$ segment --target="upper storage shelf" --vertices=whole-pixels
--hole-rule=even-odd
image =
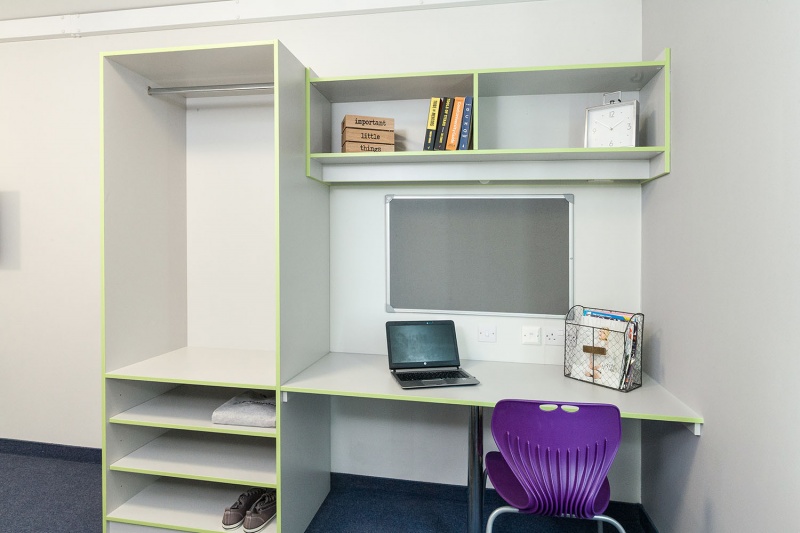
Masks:
[[[194,47],[183,49],[167,49],[142,53],[122,52],[118,54],[112,53],[105,54],[109,61],[122,66],[136,73],[146,79],[150,88],[157,89],[192,88],[192,91],[177,93],[185,97],[219,96],[230,95],[230,92],[211,90],[198,92],[195,88],[210,87],[240,86],[236,94],[243,94],[245,86],[256,85],[272,85],[274,81],[274,46],[270,41],[261,44],[251,45],[226,45],[210,47]],[[263,92],[258,89],[249,89],[251,93]]]
[[[644,182],[669,173],[670,53],[667,49],[657,61],[591,65],[580,65],[337,78],[320,78],[307,75],[307,175],[327,183],[369,182],[498,182],[585,181],[602,180]],[[603,93],[622,91],[622,100],[639,100],[639,145],[632,148],[584,148],[585,108],[603,104]],[[430,97],[471,95],[474,99],[472,149],[463,151],[423,151],[426,118]],[[341,120],[347,113],[395,118],[395,151],[378,153],[341,153]]]

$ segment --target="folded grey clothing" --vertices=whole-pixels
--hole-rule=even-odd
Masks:
[[[251,426],[262,427],[276,427],[276,403],[274,393],[255,391],[251,390],[236,396],[217,408],[212,414],[212,422],[216,424]]]

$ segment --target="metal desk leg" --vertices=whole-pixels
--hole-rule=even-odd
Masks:
[[[482,516],[484,488],[483,483],[483,412],[481,406],[470,406],[469,433],[468,482],[468,533],[482,533]]]

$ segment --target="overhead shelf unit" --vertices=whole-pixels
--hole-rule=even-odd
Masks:
[[[327,183],[370,182],[517,182],[604,181],[644,182],[668,174],[669,168],[670,53],[667,49],[657,61],[593,65],[583,65],[333,78],[314,77],[309,70],[307,78],[307,176]],[[637,99],[640,103],[639,146],[630,148],[584,148],[585,108],[603,104],[603,93],[622,91],[623,100]],[[472,151],[423,151],[425,120],[431,96],[472,96],[474,100]],[[341,153],[340,122],[347,113],[395,118],[396,151],[379,153]]]
[[[327,275],[305,267],[309,258],[327,263],[328,246],[313,226],[315,216],[327,217],[328,188],[305,178],[303,164],[304,127],[301,120],[306,70],[278,41],[106,53],[101,56],[103,140],[103,319],[104,433],[103,452],[104,530],[113,532],[141,526],[178,531],[222,531],[222,514],[244,490],[255,486],[276,488],[279,500],[278,517],[264,531],[303,531],[324,496],[307,498],[290,482],[282,486],[281,440],[289,413],[281,413],[280,396],[281,368],[290,377],[328,351],[328,305],[302,317],[299,309],[310,284],[327,293]],[[211,413],[229,399],[250,389],[277,395],[277,426],[271,428],[213,424]],[[299,461],[288,453],[286,474]],[[309,320],[318,334],[308,335]]]

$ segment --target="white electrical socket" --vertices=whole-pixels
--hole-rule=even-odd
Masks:
[[[496,325],[479,325],[478,330],[478,342],[496,342]]]
[[[565,343],[565,332],[563,327],[549,327],[544,329],[544,345],[559,345],[563,346]]]
[[[533,326],[523,326],[521,329],[521,343],[530,345],[533,344],[541,344],[541,328]]]

